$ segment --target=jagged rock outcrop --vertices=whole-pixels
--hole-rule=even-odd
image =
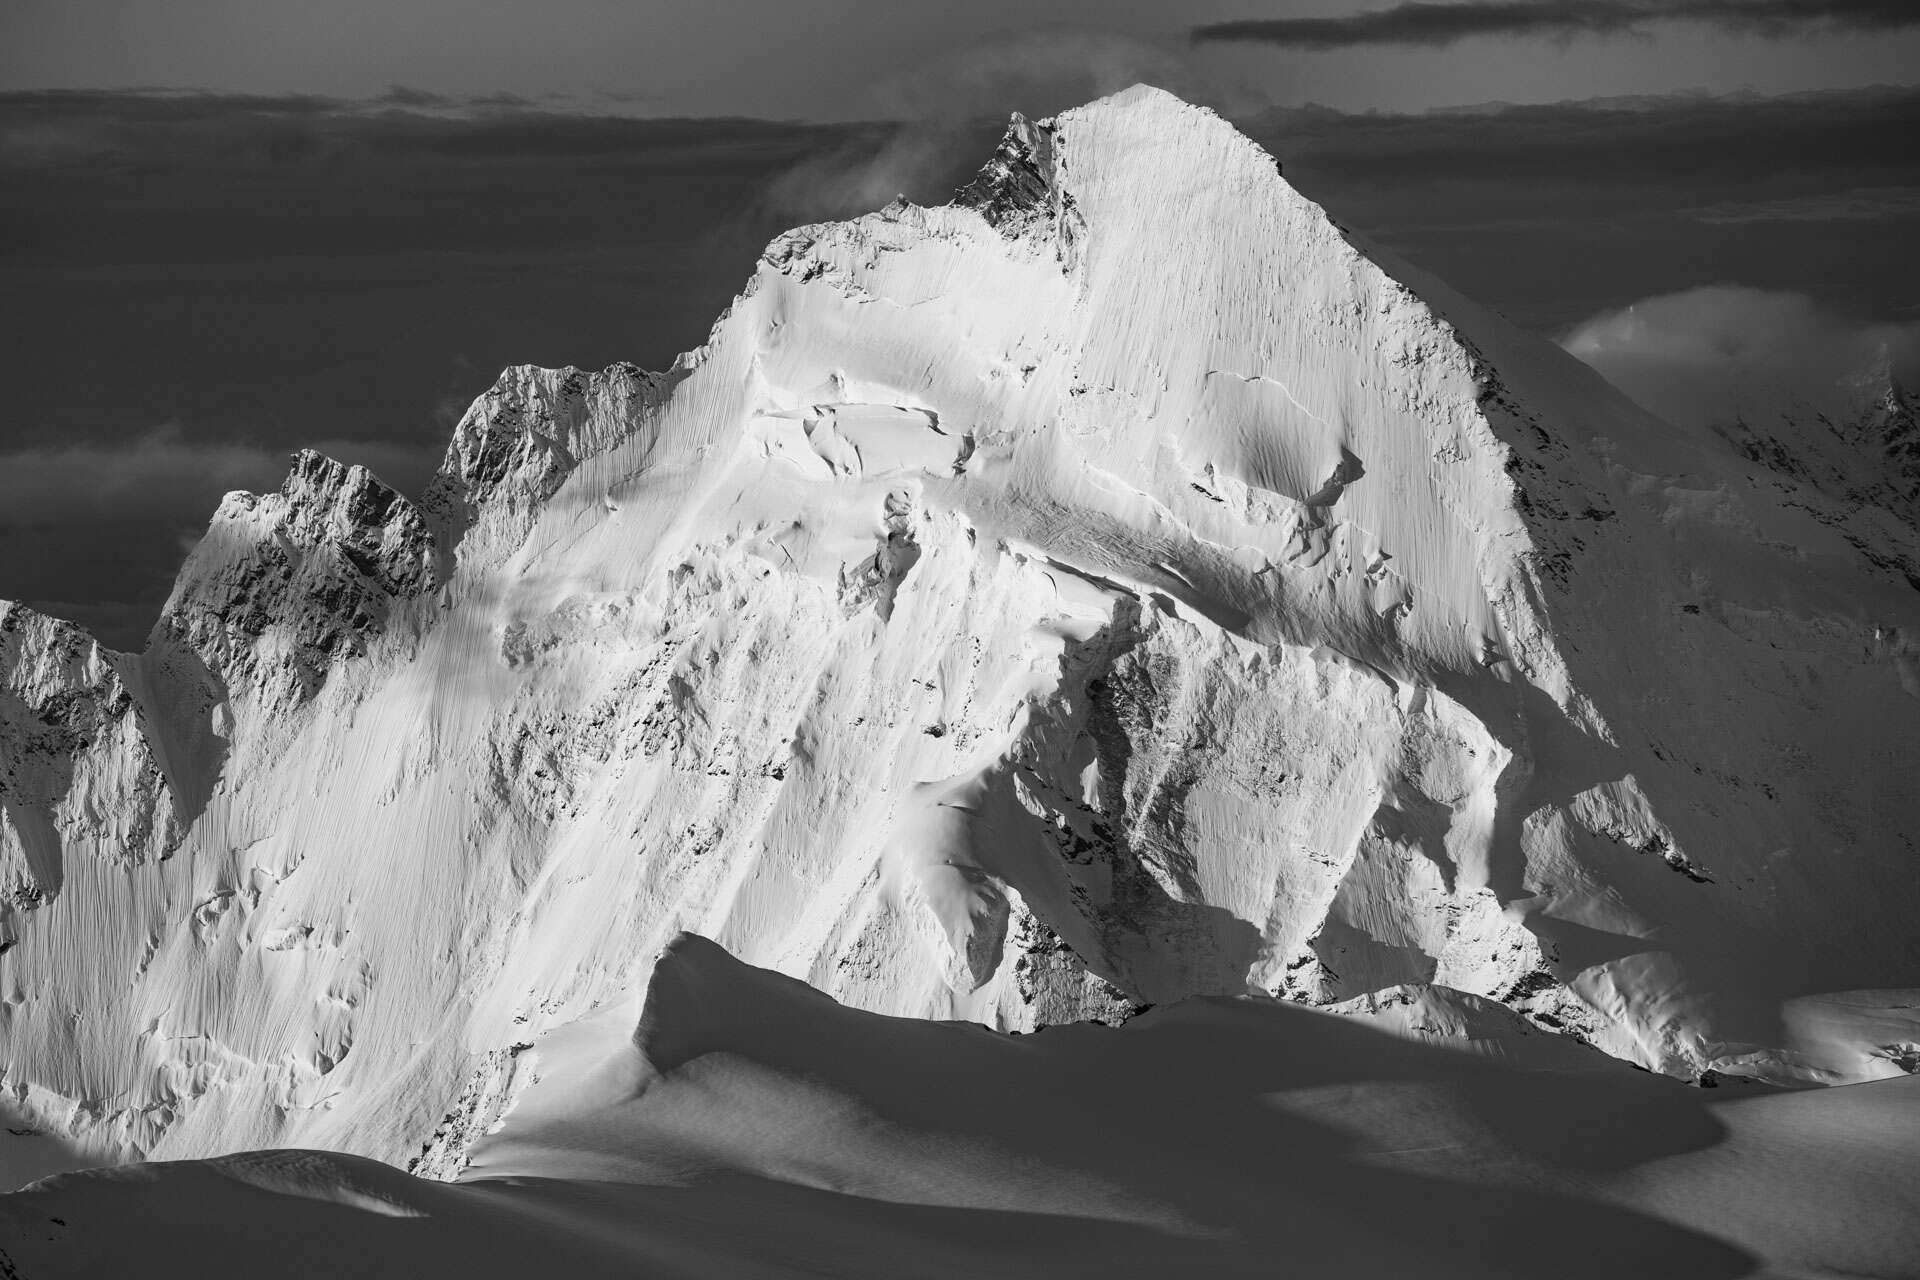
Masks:
[[[1858,438],[1870,457],[1876,455],[1887,485],[1895,499],[1906,504],[1910,514],[1920,514],[1920,414],[1908,392],[1888,370],[1883,370],[1884,376],[1878,397],[1856,425]]]
[[[523,536],[535,513],[579,462],[639,433],[679,379],[681,369],[654,375],[626,363],[595,373],[575,369],[551,370],[522,366],[508,369],[456,425],[443,466],[423,497],[422,506],[438,524],[442,545],[474,552],[506,539],[505,551],[514,549],[511,538]],[[477,531],[470,526],[483,513],[502,528]]]
[[[474,405],[419,511],[363,473],[304,456],[281,495],[231,497],[188,566],[146,655],[53,659],[76,633],[45,627],[11,649],[3,688],[34,707],[48,669],[111,706],[110,666],[145,716],[50,746],[51,767],[133,788],[147,751],[174,785],[169,857],[101,856],[9,925],[0,1084],[16,1109],[102,1156],[168,1156],[294,1143],[449,1170],[513,1096],[515,1046],[643,988],[660,945],[685,928],[867,1010],[1032,1027],[1198,994],[1258,993],[1325,1005],[1424,983],[1470,992],[1659,1071],[1824,1081],[1897,1073],[1919,983],[1913,652],[1920,598],[1881,541],[1822,521],[1817,488],[1644,414],[1585,367],[1346,234],[1281,179],[1271,158],[1211,114],[1144,88],[1011,132],[978,183],[945,208],[905,205],[780,236],[706,344],[663,375],[514,370]],[[0,865],[36,865],[13,834]]]
[[[1883,352],[1879,362],[1851,382],[1851,404],[1825,411],[1801,404],[1785,405],[1771,420],[1738,418],[1714,427],[1717,433],[1767,472],[1755,482],[1771,487],[1780,503],[1803,512],[1839,535],[1865,559],[1920,591],[1920,418]],[[1908,674],[1908,691],[1920,691],[1912,677],[1915,641],[1910,630],[1883,624],[1876,628],[1875,645],[1891,653]]]
[[[347,467],[310,450],[300,452],[280,494],[229,494],[187,562],[150,643],[155,647],[178,646],[192,652],[229,687],[239,686],[256,702],[288,711],[311,696],[336,664],[365,656],[370,642],[384,630],[396,602],[422,595],[434,586],[433,540],[414,505],[359,466]]]
[[[15,942],[13,914],[38,908],[62,891],[69,848],[116,865],[139,864],[169,855],[184,835],[162,755],[148,737],[138,675],[129,659],[106,650],[77,627],[10,603],[0,603],[0,952]]]

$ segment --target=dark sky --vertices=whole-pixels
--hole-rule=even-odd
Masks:
[[[1883,340],[1905,358],[1920,313],[1920,88],[1866,87],[1911,76],[1917,28],[1872,0],[1782,9],[1771,28],[1629,0],[1572,0],[1574,18],[1608,30],[1553,29],[1556,0],[1457,4],[1439,28],[1419,4],[1354,18],[1363,5],[1180,5],[1182,22],[1266,19],[1265,27],[1196,32],[1163,21],[1172,5],[1102,6],[1106,27],[1016,31],[1012,4],[908,22],[913,5],[722,3],[662,10],[641,40],[631,16],[650,7],[571,0],[501,25],[449,0],[319,7],[355,39],[316,34],[293,5],[12,0],[0,21],[0,368],[10,411],[0,426],[0,593],[88,623],[116,645],[138,645],[180,558],[226,489],[276,487],[291,449],[314,444],[418,491],[454,416],[508,363],[660,366],[701,340],[769,237],[790,224],[876,207],[897,192],[937,203],[987,155],[1009,109],[1043,113],[1145,77],[1216,106],[1283,159],[1288,177],[1347,224],[1551,337],[1639,300],[1719,286],[1657,311],[1738,345],[1814,344],[1844,360]],[[829,13],[873,16],[875,22],[828,60]],[[766,74],[765,44],[784,40],[812,75]],[[1037,20],[1089,21],[1090,5],[1041,5]],[[118,91],[124,83],[196,84],[216,91]],[[760,16],[727,36],[722,11]],[[1638,95],[1557,103],[1564,92]],[[571,10],[600,40],[566,29]]]
[[[326,0],[7,0],[0,8],[0,88],[190,86],[221,91],[373,97],[395,83],[455,96],[508,92],[581,101],[612,93],[647,113],[831,120],[891,116],[935,91],[950,98],[1089,72],[1162,82],[1177,77],[1238,109],[1316,102],[1346,110],[1402,110],[1494,100],[1535,101],[1693,89],[1774,93],[1909,80],[1920,53],[1911,0],[1449,0],[1443,3],[1343,0],[973,0],[961,5],[888,0]]]

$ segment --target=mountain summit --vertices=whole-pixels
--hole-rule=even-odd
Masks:
[[[1143,87],[1010,131],[977,180],[944,208],[907,205],[779,236],[705,344],[664,372],[511,369],[473,405],[417,505],[363,471],[302,454],[281,493],[227,498],[139,656],[13,605],[0,612],[1,1069],[10,1107],[99,1157],[172,1158],[261,1146],[329,1147],[446,1174],[517,1097],[526,1045],[643,989],[663,944],[688,929],[864,1010],[1024,1029],[1207,993],[1333,1005],[1406,984],[1456,987],[1662,1073],[1831,1082],[1900,1074],[1920,1037],[1912,996],[1877,989],[1920,983],[1920,791],[1920,597],[1895,564],[1813,517],[1790,478],[1642,412],[1582,364],[1348,235],[1283,180],[1273,159],[1212,113]]]

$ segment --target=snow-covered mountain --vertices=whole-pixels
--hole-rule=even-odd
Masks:
[[[0,1101],[95,1159],[173,1158],[279,1145],[337,1149],[448,1176],[511,1105],[545,1036],[635,996],[667,940],[690,929],[865,1011],[1029,1029],[1209,993],[1332,1004],[1412,983],[1478,995],[1659,1072],[1834,1082],[1898,1075],[1919,1060],[1919,919],[1920,605],[1894,512],[1883,540],[1819,518],[1817,486],[1645,414],[1582,364],[1359,241],[1287,186],[1272,158],[1210,113],[1141,87],[1038,124],[1017,119],[979,178],[945,208],[906,205],[777,238],[705,345],[665,372],[512,369],[471,408],[417,505],[361,470],[303,454],[279,494],[228,496],[142,654],[110,653],[71,625],[0,605]]]

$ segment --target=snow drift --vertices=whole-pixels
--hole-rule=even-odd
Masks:
[[[524,1055],[532,1084],[456,1186],[434,1183],[356,1156],[285,1150],[65,1175],[0,1200],[1,1256],[23,1276],[289,1276],[875,1276],[1270,1276],[1280,1271],[1360,1277],[1697,1277],[1909,1274],[1920,1260],[1919,1079],[1795,1093],[1735,1086],[1709,1092],[1631,1069],[1479,998],[1427,988],[1394,988],[1328,1017],[1273,998],[1194,999],[1139,1015],[1117,1031],[1085,1023],[1022,1036],[853,1011],[785,976],[744,966],[707,940],[683,935],[661,957],[642,1013],[618,1009],[544,1037]]]
[[[1898,1076],[1920,1061],[1918,878],[1919,574],[1911,509],[1826,519],[1810,485],[1641,411],[1577,361],[1364,245],[1287,186],[1271,158],[1210,113],[1141,87],[1038,124],[1017,119],[979,178],[946,208],[905,205],[777,238],[706,344],[665,372],[512,369],[468,411],[433,487],[414,504],[364,471],[303,454],[280,493],[225,500],[141,655],[107,652],[73,626],[0,605],[0,1102],[90,1160],[175,1159],[265,1146],[331,1149],[453,1177],[526,1086],[525,1045],[642,990],[665,941],[688,929],[863,1011],[1028,1029],[1195,996],[1260,994],[1320,1005],[1428,983],[1483,998],[1657,1072],[1832,1083]]]

